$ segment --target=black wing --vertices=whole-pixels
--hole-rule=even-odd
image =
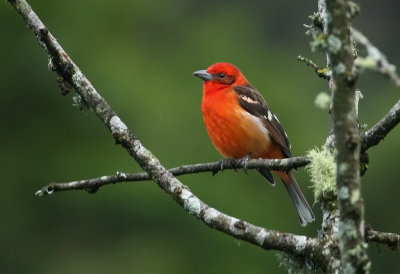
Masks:
[[[238,94],[240,106],[244,109],[249,113],[263,120],[265,126],[273,140],[280,145],[282,151],[287,158],[291,157],[290,144],[288,140],[287,135],[276,117],[269,109],[266,102],[262,96],[254,87],[250,85],[244,86],[233,86],[234,91]]]

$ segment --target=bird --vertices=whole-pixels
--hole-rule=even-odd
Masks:
[[[216,149],[224,159],[231,158],[247,160],[260,158],[267,159],[280,159],[293,157],[290,151],[291,147],[287,135],[276,116],[269,108],[261,93],[251,85],[242,73],[235,65],[225,62],[221,62],[212,65],[205,70],[197,70],[192,74],[203,80],[203,93],[201,105],[201,109],[206,129],[211,140]],[[291,171],[273,171],[282,181],[296,209],[301,225],[304,226],[315,220],[315,215],[299,187]],[[270,184],[275,185],[274,178],[268,169],[258,167],[258,171]]]

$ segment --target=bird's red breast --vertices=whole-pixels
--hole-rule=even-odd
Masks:
[[[201,108],[206,128],[209,134],[211,140],[218,151],[225,157],[242,158],[249,154],[253,158],[264,157],[270,148],[271,141],[267,130],[260,119],[250,114],[239,106],[237,93],[230,87],[221,89],[215,93],[204,91]]]

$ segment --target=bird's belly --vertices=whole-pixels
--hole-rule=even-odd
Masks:
[[[269,134],[267,130],[260,119],[254,116],[242,109],[234,110],[226,111],[222,113],[211,111],[203,114],[204,121],[209,135],[214,145],[223,157],[228,157],[241,158],[249,154],[251,158],[265,157],[264,156],[270,148],[271,142]]]

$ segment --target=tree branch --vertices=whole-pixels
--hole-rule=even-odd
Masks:
[[[354,41],[358,50],[357,56],[355,63],[358,69],[363,70],[369,70],[377,72],[387,77],[398,87],[400,87],[400,77],[396,71],[396,67],[388,61],[386,57],[376,46],[372,44],[366,36],[358,30],[351,27],[350,29],[352,42]],[[369,148],[378,144],[400,121],[400,100],[389,112],[386,116],[382,118],[379,122],[362,136],[361,152],[364,153]],[[314,68],[314,70],[318,76],[330,80],[331,73],[330,60],[330,56],[327,56],[328,62],[328,68],[321,68],[309,59],[299,56],[296,58]],[[324,31],[324,14],[321,12],[313,14],[310,18],[312,21],[312,25],[306,27],[314,32],[319,31]],[[331,126],[332,131],[328,134],[327,143],[328,146],[333,146],[334,142],[333,126]],[[321,39],[319,35],[315,35],[314,39]],[[353,15],[358,13],[358,7],[356,11]],[[326,44],[325,40],[322,44]]]
[[[400,240],[400,235],[393,233],[375,231],[368,225],[367,225],[365,230],[366,238],[368,241],[373,242],[384,244],[388,246],[392,251],[397,251],[399,250]]]
[[[386,56],[374,45],[370,42],[368,38],[355,28],[351,28],[351,32],[352,38],[356,43],[357,47],[363,52],[363,54],[359,54],[355,62],[358,68],[363,69],[374,71],[386,76],[398,87],[400,88],[400,78],[396,71],[396,67],[388,61]]]
[[[400,77],[396,71],[396,66],[390,63],[385,55],[373,44],[369,40],[365,35],[356,29],[350,26],[351,39],[355,42],[357,49],[357,57],[355,63],[358,69],[374,71],[386,76],[398,87],[400,87]],[[319,14],[314,14],[309,17],[312,21],[312,26],[304,25],[308,28],[315,28],[324,31],[324,21],[326,22],[320,11]],[[351,1],[349,1],[350,6],[350,12],[347,13],[351,19],[356,15],[360,13],[360,9],[359,6]]]
[[[332,97],[332,122],[335,139],[335,145],[337,152],[337,169],[336,176],[339,211],[339,242],[342,265],[342,271],[350,273],[365,273],[369,271],[370,262],[366,252],[366,246],[364,242],[364,207],[361,194],[360,175],[360,135],[359,135],[355,102],[356,94],[355,86],[357,78],[353,69],[354,59],[350,35],[351,15],[348,1],[336,0],[319,0],[320,13],[323,21],[323,27],[326,38],[328,64],[332,71],[330,86]]]
[[[361,147],[361,152],[364,152],[370,148],[370,147],[378,145],[380,141],[384,139],[388,133],[398,125],[400,121],[400,101],[398,101],[382,119],[370,129],[363,134],[362,146]]]
[[[352,39],[356,42],[357,46],[363,53],[359,54],[358,55],[355,63],[359,69],[365,69],[375,71],[388,77],[396,86],[400,88],[400,77],[396,71],[396,67],[388,61],[386,56],[374,45],[369,40],[366,36],[355,28],[351,28],[351,33]],[[379,144],[393,128],[399,124],[400,120],[400,101],[398,101],[382,119],[370,129],[363,134],[362,139],[361,152],[363,153],[371,147]]]
[[[216,162],[192,164],[193,165],[185,165],[178,167],[172,168],[168,170],[172,175],[177,176],[205,172],[212,172],[213,175],[222,170],[229,169],[246,169],[253,169],[262,167],[271,170],[289,170],[308,165],[310,163],[310,159],[306,156],[283,159],[252,159],[245,163],[243,161],[234,159],[223,159],[223,168],[221,161]],[[146,173],[125,173],[117,172],[116,174],[89,179],[70,182],[52,183],[43,187],[34,194],[40,196],[47,194],[51,194],[55,192],[71,190],[80,190],[84,189],[92,193],[96,192],[101,186],[125,182],[151,180],[151,177]]]
[[[141,143],[119,118],[103,97],[100,96],[90,82],[73,62],[44,25],[25,0],[9,0],[9,2],[21,15],[35,34],[40,44],[49,54],[54,69],[64,81],[68,82],[102,121],[111,132],[116,142],[121,144],[155,182],[187,211],[209,226],[234,237],[248,242],[269,250],[270,249],[280,250],[299,255],[318,258],[322,256],[318,247],[319,241],[314,238],[279,232],[259,227],[227,215],[209,206],[196,197],[192,192],[161,165],[158,159],[147,149]]]

